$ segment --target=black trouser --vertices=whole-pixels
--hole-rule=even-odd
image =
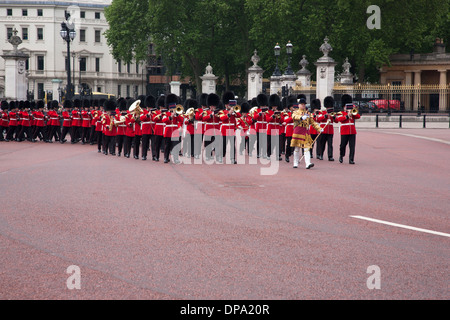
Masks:
[[[285,133],[281,133],[279,137],[280,141],[279,144],[280,142],[280,153],[282,154],[286,152],[285,146],[286,144],[286,138]]]
[[[257,133],[257,155],[261,157],[265,157],[267,154],[267,134],[265,133]]]
[[[12,140],[14,135],[15,133],[17,138],[17,132],[18,134],[17,127],[18,126],[9,126],[8,129],[6,137],[7,140]]]
[[[328,159],[329,159],[333,158],[333,134],[324,134],[322,133],[318,140],[318,146],[317,146],[321,156],[323,157],[323,156],[325,152],[325,145],[327,145],[327,151]]]
[[[4,133],[3,133],[5,129],[7,129],[6,127],[2,126],[0,126],[0,141],[4,141],[5,137],[4,139]],[[7,130],[6,131],[7,133]]]
[[[194,139],[195,141],[195,135],[192,135],[188,133],[187,132],[185,136],[183,139],[183,154],[187,156],[188,157],[193,157],[195,153],[194,148],[195,144]]]
[[[148,151],[151,135],[147,134],[143,134],[142,137],[142,157],[145,158],[147,157]]]
[[[50,127],[50,131],[48,139],[50,141],[54,140],[53,139],[53,137],[55,137],[55,141],[58,140],[60,140],[61,134],[61,127],[58,125],[51,125]]]
[[[90,128],[91,127],[82,127],[82,138],[81,136],[82,142],[87,143],[89,138]]]
[[[255,134],[251,134],[247,137],[249,137],[248,148],[248,152],[250,156],[251,156],[254,149],[255,149],[255,145],[257,141],[257,135]]]
[[[241,136],[241,139],[239,149],[239,153],[242,154],[247,148],[247,154],[248,154],[250,150],[249,147],[249,137],[247,136]]]
[[[36,126],[36,130],[34,132],[33,139],[36,139],[40,133],[42,136],[44,141],[48,140],[47,139],[47,134],[44,126]]]
[[[279,136],[273,135],[275,136],[269,135],[267,135],[267,156],[270,157],[272,153],[273,150],[274,152],[277,157],[277,158],[281,156],[281,154],[279,142]],[[272,139],[274,139],[274,141],[275,145],[272,145]]]
[[[220,161],[223,155],[222,153],[223,151],[223,146],[221,142],[222,136],[220,135],[215,135],[213,136],[205,136],[204,142],[206,159],[208,160],[212,158],[214,158],[213,157],[212,153],[214,149],[216,159]]]
[[[69,127],[63,126],[61,137],[61,141],[60,139],[61,142],[65,140],[66,136],[68,133],[71,134],[71,127]]]
[[[285,154],[286,158],[289,158],[292,154],[293,148],[291,146],[292,136],[288,137],[286,137],[286,149]]]
[[[90,127],[90,131],[89,140],[90,144],[95,144],[93,143],[97,140],[95,140],[96,136],[95,138],[96,132],[95,130],[96,126],[94,125]]]
[[[226,154],[227,144],[230,144],[230,152],[231,150],[230,158],[233,162],[235,160],[236,154],[235,137],[234,135],[232,136],[224,136],[222,137],[223,141],[223,157],[226,157]]]
[[[104,136],[103,132],[99,131],[97,131],[97,143],[98,151],[102,151],[103,137]]]
[[[115,139],[117,147],[117,151],[119,155],[121,154],[123,149],[125,136],[123,135],[116,135],[116,139]]]
[[[135,135],[134,139],[133,140],[133,155],[135,158],[139,158],[139,153],[142,135]]]
[[[77,142],[77,140],[79,140],[81,136],[81,127],[77,126],[72,126],[71,129],[71,142]]]
[[[349,159],[350,161],[354,161],[355,150],[356,142],[356,136],[355,134],[352,134],[348,135],[341,135],[340,154],[341,158],[345,157],[347,143],[349,146]]]
[[[128,136],[124,136],[124,155],[126,156],[130,156],[132,145],[134,137]]]
[[[195,140],[194,147],[194,155],[196,156],[200,156],[201,152],[201,148],[203,140],[203,134],[194,134],[194,142]]]
[[[22,126],[20,131],[19,134],[19,138],[20,140],[25,139],[25,135],[26,133],[26,138],[27,140],[31,140],[32,138],[31,131],[31,127],[29,126]]]
[[[154,143],[152,143],[152,155],[154,158],[159,160],[160,156],[160,152],[162,144],[163,138],[163,136],[159,135],[154,135]]]
[[[180,143],[180,142],[179,138],[174,138],[174,140],[173,141],[171,137],[165,137],[164,140],[164,159],[166,160],[170,160],[170,155],[171,153],[173,157],[175,162],[178,161],[179,151],[180,150],[174,148]]]
[[[110,154],[114,155],[115,151],[115,138],[114,136],[110,136],[104,135],[103,138],[103,149],[105,154],[108,154],[108,150]]]

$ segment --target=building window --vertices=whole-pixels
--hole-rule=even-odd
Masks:
[[[7,9],[7,16],[12,16],[13,14],[13,10],[11,9]]]
[[[95,19],[100,19],[100,12],[95,12]]]
[[[121,95],[121,85],[118,85],[117,90],[118,88],[118,97],[122,96]]]
[[[43,40],[44,38],[43,32],[43,28],[37,28],[37,40]]]
[[[139,74],[139,65],[140,64],[136,63],[136,73]]]
[[[100,42],[101,35],[101,31],[99,30],[95,30],[95,42],[98,43]]]
[[[130,63],[127,63],[127,73],[130,73]]]
[[[40,71],[44,71],[44,56],[39,55],[38,57],[37,55],[37,70]]]
[[[38,99],[43,99],[45,98],[44,85],[43,83],[39,83],[37,84],[38,90]]]
[[[84,29],[80,29],[80,42],[86,42],[86,30]]]
[[[22,28],[22,39],[24,40],[28,40],[28,28]]]
[[[7,38],[8,40],[12,37],[13,33],[13,28],[9,28],[11,27],[7,28]]]
[[[121,73],[122,71],[121,64],[121,60],[119,60],[117,61],[118,65],[118,72]]]
[[[97,92],[101,92],[99,93],[103,92],[101,91],[101,87],[97,87]]]
[[[95,68],[96,72],[100,72],[100,58],[96,58],[95,63]]]
[[[83,72],[87,71],[86,70],[86,57],[81,57],[79,60],[79,70]]]
[[[28,10],[26,9],[22,9],[22,16],[28,16]]]
[[[37,16],[43,16],[43,9],[37,9]]]
[[[80,14],[80,18],[84,19],[85,17],[85,11],[81,11]]]
[[[29,70],[29,59],[26,59],[25,62],[25,69],[28,70]]]

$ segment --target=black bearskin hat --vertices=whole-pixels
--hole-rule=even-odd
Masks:
[[[177,95],[171,93],[166,96],[165,103],[166,108],[168,108],[169,109],[171,105],[173,108],[174,104],[176,106],[178,103],[178,99]]]
[[[152,109],[155,108],[156,102],[156,100],[154,96],[150,95],[145,98],[145,107]]]
[[[57,110],[59,107],[59,102],[57,100],[53,100],[52,102],[51,100],[51,105],[49,109]]]
[[[220,103],[220,99],[218,95],[213,93],[212,93],[208,95],[207,100],[207,107],[214,106],[218,108]]]
[[[224,105],[228,105],[230,100],[235,100],[235,96],[233,92],[232,91],[228,91],[224,93],[222,97],[222,101]]]
[[[115,100],[111,99],[107,99],[109,100],[105,100],[104,105],[105,111],[114,111],[116,108],[116,104]]]
[[[81,106],[81,100],[79,99],[74,99],[73,103],[73,107],[77,109],[79,109]]]
[[[268,98],[265,94],[259,94],[256,99],[257,99],[257,102],[259,107],[263,107],[268,106],[269,103]]]
[[[330,96],[328,96],[324,98],[324,106],[327,110],[334,109],[334,98]]]
[[[164,108],[165,106],[165,97],[166,96],[162,95],[158,98],[157,103],[157,107],[160,108]]]
[[[346,104],[351,104],[352,102],[352,97],[350,95],[346,94],[344,94],[341,98],[341,106],[344,107],[345,107]]]
[[[207,106],[207,102],[208,94],[204,93],[203,94],[202,93],[198,99],[200,105],[203,106]]]
[[[277,108],[281,106],[281,101],[279,96],[277,95],[279,94],[272,94],[271,96],[270,94],[268,106],[271,108],[274,106],[278,107]]]
[[[320,99],[313,99],[311,102],[311,110],[315,110],[316,109],[320,110],[321,108],[321,103]]]
[[[69,109],[72,108],[73,105],[72,100],[65,100],[63,104],[63,106],[65,109]]]
[[[42,109],[45,107],[45,104],[43,100],[38,100],[36,104],[36,108],[39,109],[43,108]]]

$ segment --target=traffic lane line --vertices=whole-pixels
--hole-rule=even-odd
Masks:
[[[372,218],[361,216],[349,216],[349,217],[368,221],[392,226],[407,229],[416,231],[421,232],[428,233],[432,234],[446,237],[450,237],[450,234],[442,232],[432,230],[405,225],[391,222]]]

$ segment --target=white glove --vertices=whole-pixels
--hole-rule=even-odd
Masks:
[[[324,132],[324,128],[322,128],[320,132],[323,133]]]
[[[309,115],[303,115],[302,118],[302,120],[307,120],[309,117]]]

